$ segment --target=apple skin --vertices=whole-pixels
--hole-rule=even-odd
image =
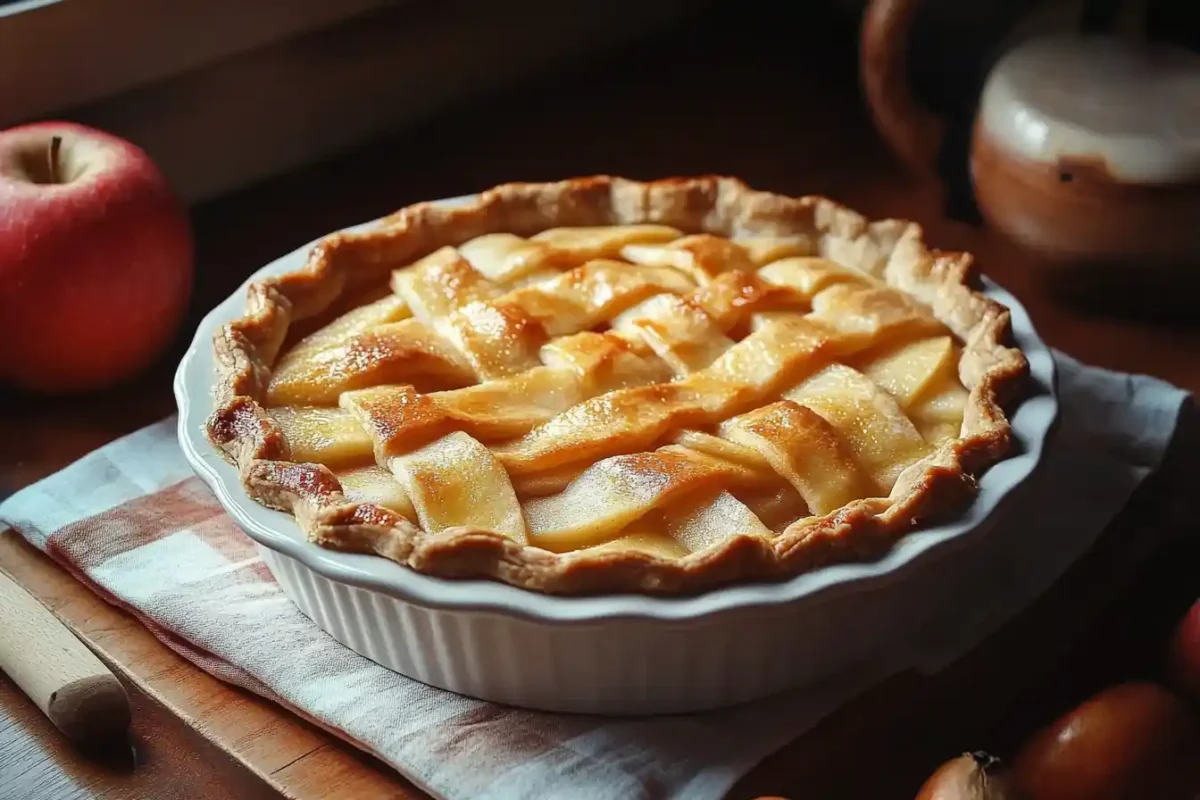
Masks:
[[[187,214],[152,161],[140,148],[111,135],[71,122],[42,122],[0,131],[0,381],[41,393],[73,393],[101,388],[131,377],[153,362],[171,341],[187,309],[193,274],[193,244]],[[58,183],[46,182],[49,149],[54,136],[61,137]]]
[[[1200,763],[1194,756],[1200,749],[1200,726],[1185,700],[1152,682],[1134,681],[1106,688],[1026,740],[1013,762],[1014,779],[1033,800],[1193,800],[1200,785]]]
[[[1200,704],[1200,599],[1198,599],[1181,620],[1174,633],[1169,650],[1168,661],[1172,681],[1178,689],[1196,703]]]

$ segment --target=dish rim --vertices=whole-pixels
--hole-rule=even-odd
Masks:
[[[1023,485],[1039,464],[1059,409],[1055,393],[1055,366],[1049,349],[1038,336],[1026,309],[1010,293],[981,276],[982,292],[1010,309],[1012,337],[1029,362],[1029,392],[1010,416],[1015,451],[983,472],[973,501],[956,519],[907,533],[878,559],[834,564],[778,581],[735,584],[692,595],[658,596],[631,593],[582,596],[548,595],[485,579],[446,579],[422,574],[377,555],[328,550],[305,540],[292,516],[260,505],[245,493],[235,467],[227,463],[208,442],[203,427],[213,407],[212,334],[219,324],[240,316],[249,284],[265,276],[299,269],[320,237],[276,259],[254,272],[242,285],[203,317],[176,372],[173,386],[178,408],[178,437],[186,460],[240,527],[260,545],[282,553],[328,579],[391,596],[425,608],[468,613],[491,613],[548,623],[604,622],[621,619],[685,622],[736,611],[760,610],[823,598],[835,592],[864,591],[881,581],[898,579],[905,569],[912,570],[984,524],[1009,495]],[[448,206],[469,202],[473,195],[434,201]],[[348,231],[367,230],[379,220],[342,229]]]

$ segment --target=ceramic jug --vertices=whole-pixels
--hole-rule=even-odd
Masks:
[[[988,224],[1053,265],[1070,268],[1071,281],[1143,283],[1161,282],[1162,276],[1184,276],[1194,283],[1200,272],[1200,54],[1178,46],[1134,36],[1074,33],[1033,36],[1015,43],[994,61],[977,100],[970,142],[969,171],[975,203]],[[866,100],[879,132],[898,157],[919,174],[934,174],[945,131],[945,122],[922,105],[911,91],[907,74],[909,37],[922,0],[872,0],[863,17],[860,67]]]

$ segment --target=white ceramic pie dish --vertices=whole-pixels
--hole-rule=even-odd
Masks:
[[[213,409],[213,331],[244,312],[245,284],[203,319],[174,379],[181,446],[189,463],[253,540],[288,597],[319,626],[348,647],[397,672],[438,687],[487,700],[545,710],[613,714],[642,714],[699,711],[748,701],[884,659],[904,668],[905,655],[967,623],[973,605],[988,604],[997,587],[996,554],[1012,564],[1015,548],[1030,546],[996,527],[1002,505],[1037,467],[1056,413],[1053,360],[1016,298],[987,281],[985,291],[1011,309],[1015,339],[1030,361],[1031,393],[1012,414],[1015,452],[981,476],[978,497],[955,521],[909,533],[878,561],[830,566],[778,583],[740,585],[680,599],[625,595],[571,598],[549,596],[490,581],[454,581],[425,576],[381,557],[331,551],[307,542],[291,516],[260,506],[244,493],[236,470],[208,443],[203,425]],[[311,243],[264,267],[246,281],[302,268]]]

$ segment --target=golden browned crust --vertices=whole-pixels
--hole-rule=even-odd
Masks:
[[[452,578],[490,578],[545,593],[574,594],[628,591],[661,594],[694,592],[735,581],[790,576],[824,564],[876,555],[918,522],[955,507],[973,490],[977,471],[1004,456],[1010,442],[1010,427],[1002,407],[1028,370],[1022,352],[1009,346],[1009,311],[966,285],[971,258],[965,253],[930,253],[917,224],[900,220],[868,221],[853,211],[821,197],[792,198],[753,190],[732,177],[706,177],[640,182],[603,176],[538,184],[505,184],[482,194],[471,204],[451,208],[423,202],[398,211],[370,232],[332,234],[316,246],[302,270],[256,282],[250,288],[245,315],[216,331],[217,407],[208,423],[208,438],[239,470],[247,494],[265,505],[292,513],[311,541],[324,547],[382,555],[423,573]],[[551,227],[608,225],[656,222],[687,231],[726,235],[807,235],[817,241],[821,255],[872,274],[923,301],[964,343],[958,376],[970,392],[960,438],[949,441],[902,473],[888,498],[859,500],[827,516],[802,519],[774,538],[738,535],[675,560],[629,551],[552,553],[485,530],[453,528],[431,535],[389,509],[347,500],[336,477],[324,465],[292,463],[286,438],[260,404],[274,362],[291,324],[321,313],[345,291],[384,279],[390,271],[446,245],[455,246],[485,233],[506,232],[527,236]]]

